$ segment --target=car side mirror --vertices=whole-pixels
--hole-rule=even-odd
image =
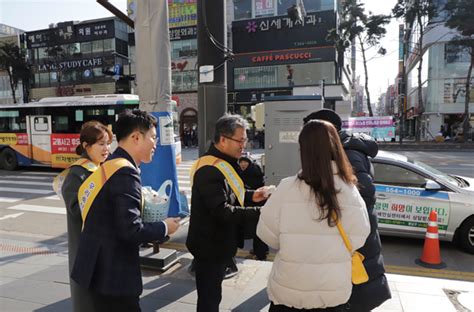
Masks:
[[[425,184],[425,190],[428,191],[438,191],[442,189],[442,187],[436,182],[431,180],[427,180]]]

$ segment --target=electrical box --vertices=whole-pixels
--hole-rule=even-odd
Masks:
[[[322,109],[322,97],[318,95],[313,96],[280,96],[266,97],[264,102],[265,122],[265,167],[266,185],[278,185],[281,179],[290,176],[295,175],[301,169],[300,160],[298,139],[299,133],[303,126],[303,118],[311,113]]]

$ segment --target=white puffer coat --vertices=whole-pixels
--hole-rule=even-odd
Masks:
[[[261,215],[257,227],[257,235],[267,244],[278,251],[275,258],[268,283],[267,291],[270,299],[273,303],[301,309],[323,308],[337,306],[347,302],[351,294],[352,285],[351,280],[351,256],[347,250],[336,226],[332,227],[328,226],[327,220],[320,221],[318,207],[308,185],[294,176],[282,180],[261,211]],[[334,175],[335,188],[340,191],[337,196],[341,211],[341,221],[344,229],[352,244],[353,251],[360,248],[364,243],[370,231],[370,226],[365,204],[355,186],[344,183],[338,176]]]

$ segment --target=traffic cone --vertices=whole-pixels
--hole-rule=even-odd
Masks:
[[[435,211],[431,211],[429,218],[424,244],[423,252],[421,258],[416,260],[416,263],[422,266],[430,268],[436,268],[440,269],[446,267],[446,264],[441,261],[439,241],[438,232],[437,217],[437,213]]]

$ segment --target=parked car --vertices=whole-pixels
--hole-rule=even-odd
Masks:
[[[380,233],[386,235],[420,238],[424,238],[429,214],[433,210],[437,211],[438,219],[439,240],[456,242],[469,253],[474,254],[474,179],[466,177],[446,174],[419,161],[398,154],[381,151],[372,161],[375,173],[376,197],[376,203],[375,208],[377,212]]]

